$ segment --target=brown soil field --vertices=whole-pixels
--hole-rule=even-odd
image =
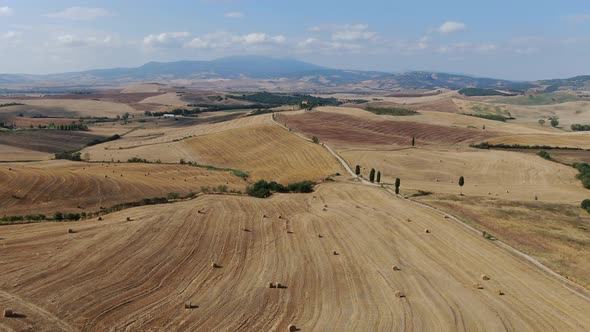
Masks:
[[[550,150],[543,150],[549,153],[553,160],[565,164],[572,165],[575,163],[590,163],[590,151],[582,150],[570,150],[552,149]],[[523,153],[532,155],[536,155],[542,150],[535,149],[501,149],[499,150],[507,151]]]
[[[486,198],[469,196],[465,197],[449,195],[432,195],[418,198],[420,202],[439,208],[460,218],[481,231],[486,231],[501,240],[534,257],[542,263],[577,283],[590,289],[590,214],[577,206],[564,204],[557,204],[533,202],[517,202],[492,198]]]
[[[118,115],[120,116],[125,113],[129,113],[133,115],[140,115],[144,114],[127,105],[122,103],[79,99],[52,99],[43,98],[39,99],[26,99],[22,100],[8,99],[2,99],[2,103],[15,102],[23,103],[26,105],[0,108],[0,114],[7,113],[14,117],[19,113],[23,113],[26,117],[31,117],[38,114],[55,117],[105,117],[114,118]]]
[[[42,160],[51,159],[54,155],[50,153],[47,153],[25,149],[16,148],[16,147],[8,145],[0,144],[0,161],[19,161]],[[2,134],[0,131],[0,137]]]
[[[470,142],[485,140],[494,136],[492,132],[466,128],[451,128],[444,126],[416,122],[387,120],[383,118],[374,120],[349,115],[330,112],[315,111],[296,115],[287,115],[283,112],[277,117],[279,122],[286,123],[288,127],[309,136],[316,136],[322,141],[339,145],[369,146],[373,145],[384,146],[407,146],[411,144],[412,137],[416,138],[417,144],[454,144],[461,143],[466,144]]]
[[[0,328],[11,330],[55,331],[64,330],[102,331],[106,330],[245,331],[286,330],[291,323],[303,331],[349,330],[460,331],[534,330],[585,331],[590,324],[588,293],[583,290],[573,291],[568,284],[520,257],[441,215],[392,196],[382,189],[341,183],[322,185],[314,194],[278,195],[266,200],[231,196],[205,196],[191,201],[132,209],[106,216],[103,221],[2,226],[0,290],[1,303],[22,316],[12,319],[0,319]],[[267,282],[280,282],[284,288],[268,288]],[[406,297],[397,297],[395,292],[402,292]],[[190,301],[192,309],[184,309]],[[483,289],[473,287],[478,282]]]
[[[546,134],[530,134],[514,135],[492,138],[485,140],[491,144],[513,144],[534,146],[535,145],[541,145],[590,149],[590,132],[578,132],[576,133]]]
[[[578,173],[574,168],[543,159],[535,155],[495,150],[457,149],[451,150],[404,149],[395,151],[368,151],[356,150],[340,151],[340,155],[351,165],[361,165],[363,169],[362,174],[367,179],[371,167],[381,171],[383,183],[393,183],[396,178],[401,178],[401,190],[403,194],[405,190],[421,190],[439,193],[459,194],[461,189],[458,185],[459,176],[464,176],[465,182],[463,193],[468,196],[478,196],[497,197],[505,200],[534,201],[536,195],[540,202],[566,203],[578,205],[584,199],[590,197],[590,193],[576,177]]]
[[[338,172],[345,173],[335,158],[319,145],[304,141],[300,138],[275,125],[262,125],[254,127],[238,129],[221,133],[201,136],[183,141],[184,147],[193,160],[201,164],[210,164],[224,167],[237,168],[250,173],[252,180],[264,179],[287,183],[309,180],[318,181]]]
[[[6,120],[7,123],[13,124],[19,127],[28,127],[32,126],[36,127],[40,125],[59,124],[67,124],[78,123],[79,119],[75,118],[31,118],[19,117],[16,117]]]
[[[94,135],[88,132],[80,131],[44,130],[17,130],[13,131],[0,132],[0,144],[14,147],[20,149],[51,153],[77,150],[83,147],[88,143],[103,136]],[[0,160],[3,160],[1,156]]]
[[[113,91],[111,92],[83,94],[71,94],[49,95],[45,95],[33,99],[38,100],[49,99],[53,100],[57,99],[74,100],[90,100],[99,101],[128,104],[129,103],[137,103],[147,98],[157,96],[164,93],[155,92],[121,93],[117,91]],[[25,96],[21,97],[11,97],[12,99],[19,100],[31,100],[30,96]]]
[[[96,212],[102,207],[107,208],[117,204],[137,201],[145,198],[164,197],[172,191],[184,195],[192,192],[196,193],[200,191],[201,187],[225,185],[230,189],[243,191],[246,186],[245,181],[229,172],[213,171],[195,167],[176,165],[150,164],[93,164],[63,161],[50,161],[39,163],[0,164],[0,203],[0,210],[3,215],[23,215],[39,213],[51,214],[57,211],[66,212]]]

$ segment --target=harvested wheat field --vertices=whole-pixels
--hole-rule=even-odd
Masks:
[[[29,109],[32,115],[37,114],[68,117],[105,117],[114,118],[118,115],[121,116],[125,113],[129,113],[133,115],[140,115],[144,112],[140,112],[125,104],[119,103],[101,101],[78,99],[30,99],[24,100],[16,99],[1,99],[2,103],[16,102],[25,104],[26,105],[2,108],[0,112],[13,112],[16,110],[19,112],[25,112],[25,114]]]
[[[458,217],[472,226],[530,255],[553,270],[590,290],[590,215],[577,205],[559,204],[543,202],[518,202],[486,197],[447,195],[442,194],[419,197],[419,201],[441,209]]]
[[[586,132],[578,132],[574,133],[548,134],[531,134],[513,135],[493,138],[485,140],[491,144],[506,144],[510,145],[514,144],[521,145],[527,145],[531,146],[540,145],[564,147],[590,149],[590,133]]]
[[[132,209],[106,216],[104,220],[64,224],[51,223],[2,227],[0,301],[22,316],[18,319],[0,319],[0,328],[38,331],[69,330],[99,331],[110,330],[148,330],[205,331],[228,330],[285,331],[291,323],[303,331],[347,330],[465,331],[528,330],[584,331],[590,324],[588,292],[550,274],[524,259],[439,214],[394,197],[382,189],[352,184],[321,185],[314,194],[278,195],[267,200],[230,196],[205,196],[191,201]],[[283,287],[268,288],[269,282]]]
[[[264,179],[287,183],[309,180],[317,181],[337,173],[345,173],[343,169],[335,158],[319,145],[307,142],[277,125],[271,124],[233,130],[215,134],[201,136],[183,141],[183,144],[195,161],[202,164],[211,164],[225,167],[238,168],[249,173],[253,180]]]
[[[316,136],[322,141],[332,143],[336,146],[407,146],[411,144],[412,137],[415,137],[417,142],[424,144],[451,144],[475,142],[487,139],[498,135],[488,131],[483,131],[478,128],[453,128],[439,125],[407,121],[396,121],[395,117],[383,117],[375,118],[371,116],[358,116],[342,113],[315,111],[290,115],[281,114],[277,117],[279,122],[296,131],[304,134],[309,137]],[[369,113],[361,110],[355,111]]]
[[[108,208],[116,204],[138,201],[145,198],[164,197],[169,193],[174,192],[184,195],[193,192],[200,192],[202,187],[223,185],[235,190],[244,190],[246,185],[244,180],[226,171],[212,171],[196,167],[177,165],[149,164],[115,164],[85,163],[61,161],[49,161],[38,163],[0,164],[0,203],[1,215],[25,215],[41,213],[49,215],[57,211],[66,212],[97,212],[101,207]]]
[[[42,160],[51,159],[55,155],[48,153],[26,149],[18,148],[17,147],[3,144],[0,144],[0,151],[1,161],[21,161]]]
[[[539,201],[545,202],[566,203],[578,205],[583,199],[588,198],[589,193],[576,178],[577,172],[574,168],[543,159],[539,156],[506,151],[466,149],[449,150],[411,149],[395,150],[397,151],[359,151],[355,150],[341,151],[340,155],[351,165],[362,165],[362,174],[367,178],[371,167],[381,171],[383,183],[393,183],[397,177],[402,181],[401,191],[420,190],[441,193],[459,194],[461,189],[458,184],[459,177],[464,175],[465,183],[462,192],[468,196],[481,196],[496,197],[507,200],[532,201],[537,197]]]

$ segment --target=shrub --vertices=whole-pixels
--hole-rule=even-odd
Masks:
[[[370,107],[366,107],[365,110],[378,115],[404,116],[408,116],[421,114],[418,112],[410,109],[398,108],[386,108]]]
[[[590,199],[585,199],[581,204],[581,206],[583,209],[590,210]]]
[[[548,160],[552,160],[552,159],[551,155],[547,152],[542,150],[542,151],[539,152],[538,155],[543,158]]]
[[[312,142],[316,144],[320,143],[319,142],[319,138],[315,136],[312,137]]]
[[[82,161],[80,152],[63,152],[59,153],[55,153],[55,159],[60,160],[67,160],[78,161]]]
[[[308,193],[313,192],[313,186],[316,184],[312,181],[304,181],[290,184],[285,186],[274,181],[268,182],[264,180],[260,180],[247,188],[246,193],[250,196],[261,198],[265,198],[271,196],[273,192],[286,193]]]
[[[180,198],[180,194],[173,192],[172,192],[168,194],[167,197],[170,200],[175,200]]]

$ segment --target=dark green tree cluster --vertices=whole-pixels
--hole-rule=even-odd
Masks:
[[[590,125],[574,124],[571,125],[571,130],[574,131],[590,131]]]
[[[55,159],[60,160],[67,160],[78,161],[82,161],[80,152],[63,152],[59,153],[55,153]]]
[[[268,182],[264,180],[261,180],[248,187],[246,193],[250,196],[261,198],[265,198],[271,196],[274,192],[283,193],[308,193],[313,192],[313,188],[315,184],[313,181],[306,181],[295,183],[290,184],[285,186],[274,181]]]
[[[85,124],[75,123],[71,123],[73,124],[62,124],[54,125],[56,124],[51,124],[47,127],[50,129],[54,129],[66,131],[84,131],[88,130],[88,126]]]
[[[590,189],[590,165],[586,163],[574,163],[573,166],[575,168],[580,172],[577,176],[578,179],[582,181],[583,186],[588,189]]]
[[[581,207],[587,211],[589,214],[590,212],[590,199],[586,199],[581,203]]]

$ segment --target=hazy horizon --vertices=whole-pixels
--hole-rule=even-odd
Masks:
[[[32,1],[0,0],[0,74],[46,74],[108,68],[137,67],[151,61],[210,60],[233,55],[260,55],[278,58],[291,58],[331,68],[389,72],[434,71],[513,80],[532,80],[570,77],[587,74],[586,69],[580,67],[590,55],[590,11],[583,2],[567,1],[556,6],[550,1],[523,1],[516,3],[503,0],[476,6],[464,0],[441,3],[433,1],[417,4],[372,0],[361,3],[345,3],[332,1],[314,2],[307,0],[297,2],[233,0],[169,1],[165,4],[149,1]]]

